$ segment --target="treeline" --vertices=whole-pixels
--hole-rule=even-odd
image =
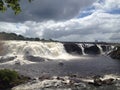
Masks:
[[[14,33],[12,33],[0,32],[0,40],[21,40],[34,41],[55,41],[51,39],[47,40],[43,39],[41,39],[37,37],[33,38],[25,37],[21,35],[18,35]]]

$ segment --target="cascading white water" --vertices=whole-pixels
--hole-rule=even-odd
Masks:
[[[85,55],[86,55],[84,51],[84,48],[82,44],[78,44],[82,51],[82,54]]]
[[[81,56],[72,55],[67,52],[66,51],[66,50],[63,44],[58,42],[49,42],[27,41],[2,41],[4,42],[5,52],[7,53],[2,56],[0,56],[0,60],[3,60],[3,61],[0,62],[6,62],[6,64],[8,59],[9,63],[13,64],[13,61],[15,65],[16,61],[24,64],[24,63],[28,64],[34,62],[40,62],[40,60],[45,61],[46,61],[50,59],[55,60],[69,60],[77,58],[81,58],[85,58],[83,55],[83,57],[80,55]],[[82,54],[85,55],[87,55],[84,50],[84,46],[83,48],[82,44],[77,44],[81,50]],[[102,55],[103,53],[103,51],[100,45],[97,45],[97,46],[99,49],[101,53]],[[84,44],[88,47],[95,46],[92,44]],[[15,61],[9,60],[10,56],[11,57],[15,57],[14,60]],[[2,58],[6,57],[8,57],[4,60]],[[30,57],[31,56],[33,57]],[[42,60],[43,59],[45,60]]]
[[[65,59],[69,58],[69,59],[73,57],[73,56],[70,55],[66,52],[62,43],[54,42],[44,42],[28,41],[4,41],[5,44],[4,45],[7,50],[6,55],[11,56],[18,56],[23,55],[21,56],[28,55],[37,56],[41,57],[55,59],[53,58],[57,59],[55,58]]]
[[[101,46],[99,45],[96,46],[99,48],[101,54],[103,54],[103,50]]]
[[[66,50],[65,52],[63,45],[59,43],[55,43],[51,42],[47,43],[48,42],[44,43],[46,42],[34,42],[30,41],[32,42],[28,41],[7,41],[6,40],[5,45],[8,49],[8,50],[7,54],[20,55],[28,54],[33,55],[45,56],[43,55],[52,56],[57,56],[63,54],[63,53],[66,54]]]

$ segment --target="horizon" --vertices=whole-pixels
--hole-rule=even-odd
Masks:
[[[119,29],[120,23],[120,0],[70,0],[65,0],[67,1],[61,0],[62,1],[56,0],[50,0],[52,1],[47,0],[41,1],[43,0],[34,0],[30,3],[24,0],[23,0],[19,3],[21,4],[22,12],[18,15],[14,15],[13,11],[9,8],[5,13],[1,13],[0,16],[0,32],[13,33],[19,34],[24,36],[34,38],[34,37],[43,38],[48,40],[51,39],[59,41],[82,42],[84,41],[89,42],[93,42],[96,40],[103,42],[119,42],[120,44],[120,27]]]
[[[60,43],[87,43],[87,44],[111,44],[111,45],[120,44],[120,42],[113,42],[113,41],[112,42],[109,41],[109,42],[106,42],[106,41],[99,41],[99,40],[95,40],[95,41],[59,41],[59,40],[54,40],[54,39],[44,39],[44,38],[39,38],[39,37],[27,37],[20,34],[16,34],[16,33],[7,33],[7,32],[0,32],[0,40],[2,40],[2,41],[10,41],[13,40],[14,41],[15,40],[16,41],[17,40],[17,41],[43,41],[44,42],[45,41],[45,42],[60,42]],[[17,35],[16,37],[14,37],[14,39],[11,39],[9,37],[12,37],[12,34]],[[23,37],[23,39],[19,39],[19,36],[21,37],[22,36]],[[6,37],[5,35],[8,35],[8,34],[11,35]],[[1,36],[2,34],[5,34],[3,37]],[[2,38],[1,37],[2,37]],[[7,39],[8,38],[8,39]]]

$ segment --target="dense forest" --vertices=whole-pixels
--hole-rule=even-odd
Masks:
[[[0,32],[0,40],[22,40],[35,41],[54,41],[51,39],[47,40],[38,38],[39,37],[32,38],[21,36],[23,35],[18,35],[14,33],[12,33]]]

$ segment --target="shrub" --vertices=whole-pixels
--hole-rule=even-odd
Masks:
[[[28,78],[27,78],[23,76],[21,76],[15,71],[7,69],[4,69],[0,70],[0,90],[2,89],[6,89],[11,88],[14,86],[18,85],[27,81],[28,81]]]

